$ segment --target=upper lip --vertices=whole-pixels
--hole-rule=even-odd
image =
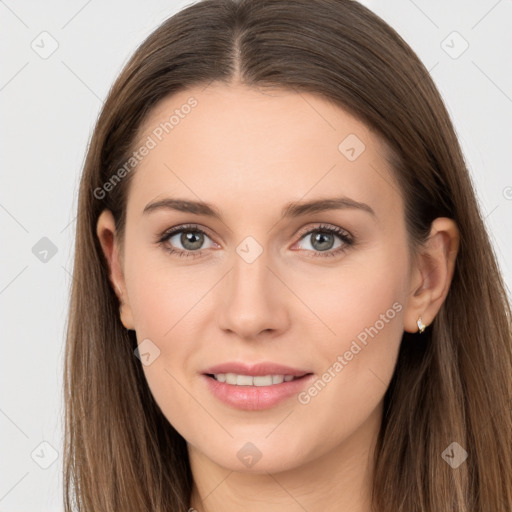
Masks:
[[[297,377],[303,376],[311,372],[307,370],[291,367],[270,362],[263,362],[252,364],[234,361],[219,364],[208,368],[203,372],[206,374],[218,374],[233,373],[241,375],[257,376],[276,375],[291,375]]]

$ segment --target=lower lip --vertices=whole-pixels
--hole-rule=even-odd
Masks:
[[[226,404],[239,409],[250,410],[263,410],[273,407],[294,395],[296,395],[311,381],[314,376],[313,374],[308,374],[298,379],[269,386],[241,386],[228,384],[218,381],[207,375],[202,375],[206,380],[209,389],[218,399]]]

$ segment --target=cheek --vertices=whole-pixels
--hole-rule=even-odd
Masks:
[[[306,279],[301,276],[300,281],[295,277],[296,285],[294,289],[300,297],[304,297],[312,312],[321,320],[325,327],[326,346],[342,349],[353,339],[358,337],[363,343],[369,328],[373,333],[394,339],[397,333],[401,335],[403,326],[401,312],[404,308],[404,303],[406,296],[407,268],[405,255],[376,244],[374,247],[341,262],[338,268],[316,270],[314,274],[310,272],[310,277]]]
[[[333,301],[325,305],[322,318],[336,334],[327,333],[316,347],[317,372],[316,379],[297,396],[298,403],[296,428],[301,428],[303,436],[308,439],[317,439],[315,453],[326,453],[337,443],[354,436],[373,416],[381,403],[393,375],[403,331],[403,306],[387,280],[381,280],[372,287],[360,286],[368,277],[360,276],[360,281],[346,280],[345,291],[332,292]],[[283,429],[273,441],[287,443],[288,432]]]
[[[403,317],[405,306],[407,275],[406,255],[391,250],[387,252],[381,247],[365,252],[364,258],[350,260],[350,265],[340,265],[339,272],[333,272],[331,278],[313,293],[309,293],[308,304],[327,328],[322,328],[325,333],[318,341],[315,357],[323,363],[319,365],[320,379],[315,386],[304,394],[302,404],[317,402],[319,414],[332,407],[339,413],[347,408],[364,414],[372,409],[382,398],[392,377],[403,332]],[[311,283],[297,292],[303,296],[306,289],[315,290]]]
[[[173,332],[189,320],[190,312],[194,317],[194,310],[208,289],[208,282],[213,283],[213,276],[208,275],[208,270],[202,271],[194,266],[179,268],[162,249],[141,250],[133,250],[125,262],[127,287],[132,312],[137,331],[147,337],[152,336],[158,339],[172,338]]]
[[[145,343],[158,355],[151,364],[142,366],[152,393],[160,405],[166,400],[179,401],[181,407],[188,407],[190,398],[179,385],[190,377],[195,368],[192,361],[198,350],[198,345],[202,327],[209,316],[207,309],[213,310],[209,293],[218,278],[208,269],[200,270],[194,266],[179,268],[167,261],[165,255],[133,250],[125,262],[125,273],[130,303],[136,329],[138,344]]]
[[[194,356],[198,350],[198,341],[197,324],[201,321],[200,316],[204,314],[202,297],[207,291],[208,287],[200,285],[196,281],[185,278],[182,272],[173,275],[166,269],[145,266],[140,268],[131,282],[131,304],[139,344],[151,342],[150,347],[158,354],[150,364],[142,366],[151,394],[168,420],[178,431],[186,433],[190,430],[191,418],[200,417],[204,413],[189,388]]]

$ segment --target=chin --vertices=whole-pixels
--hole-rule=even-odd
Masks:
[[[205,451],[201,451],[201,446],[195,448],[203,453],[201,454],[216,464],[230,471],[255,474],[276,473],[291,470],[305,463],[305,452],[296,447],[287,445],[277,440],[265,439],[267,432],[259,438],[253,434],[250,438],[245,437],[241,438],[231,439],[227,442],[215,446],[221,448],[212,450],[213,442],[204,447]]]

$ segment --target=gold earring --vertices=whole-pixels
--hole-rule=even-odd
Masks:
[[[420,316],[417,321],[417,324],[419,331],[420,334],[423,333],[426,327],[426,326],[422,321],[421,316]]]

